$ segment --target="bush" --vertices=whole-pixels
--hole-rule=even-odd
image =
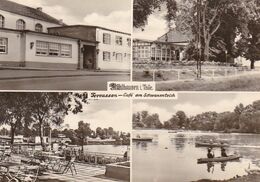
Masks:
[[[152,76],[151,75],[151,74],[149,70],[144,70],[143,72],[143,76],[146,77]]]

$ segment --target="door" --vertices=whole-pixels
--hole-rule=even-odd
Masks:
[[[94,46],[90,46],[84,45],[84,49],[83,58],[84,62],[83,60],[83,67],[84,69],[88,69],[90,70],[95,69],[95,48]]]

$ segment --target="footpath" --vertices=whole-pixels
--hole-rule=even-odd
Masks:
[[[17,68],[6,68],[0,67],[0,80],[20,79],[33,78],[45,78],[64,77],[70,77],[89,76],[103,76],[122,75],[130,75],[130,72],[125,71],[113,70],[104,71],[80,70],[52,70],[44,69],[46,70],[41,69],[37,69]]]

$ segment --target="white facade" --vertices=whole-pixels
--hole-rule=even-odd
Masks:
[[[102,70],[116,69],[125,70],[130,70],[131,50],[131,36],[127,34],[105,29],[97,28],[96,33],[96,39],[99,43],[97,48],[98,52],[97,57],[97,68],[99,68]],[[110,35],[110,41],[108,42],[104,42],[104,34]]]
[[[29,32],[31,33],[27,33],[25,42],[26,48],[26,54],[25,61],[26,59],[26,64],[29,65],[37,60],[37,63],[56,64],[69,64],[74,65],[75,70],[76,69],[78,61],[78,45],[76,40],[74,39],[67,38],[55,36],[45,35],[38,35],[40,34]],[[68,45],[71,47],[70,56],[64,57],[61,56],[61,52],[59,56],[41,55],[37,55],[36,48],[37,50],[37,41],[41,41],[42,42],[58,44],[59,46],[64,45]],[[31,44],[33,44],[32,48]]]
[[[7,39],[7,47],[6,53],[2,52],[0,54],[0,65],[1,65],[6,62],[10,62],[11,66],[12,65],[18,64],[18,62],[22,61],[22,56],[21,39],[21,34],[22,33],[13,31],[5,30],[3,29],[2,31],[0,28],[0,38],[4,38]]]
[[[27,31],[29,32],[23,32],[5,29],[0,29],[0,40],[5,39],[7,43],[6,52],[0,54],[0,66],[23,66],[45,68],[53,68],[76,69],[78,62],[78,47],[77,40],[69,38],[62,37],[41,33],[33,32]],[[59,46],[59,55],[50,55],[49,50],[46,50],[46,55],[41,55],[37,54],[37,48],[38,42],[42,42],[49,45],[54,44]],[[61,45],[65,45],[69,46],[69,55],[65,57],[66,56],[61,56]]]
[[[35,19],[28,17],[20,15],[19,15],[12,13],[6,11],[0,10],[0,15],[2,15],[5,19],[4,27],[2,28],[12,29],[16,29],[16,26],[17,20],[21,19],[22,20],[25,22],[25,29],[28,30],[35,31],[35,27],[37,23],[42,25],[43,29],[43,32],[47,33],[48,32],[47,28],[50,27],[55,27],[60,26],[60,24],[56,24],[47,22],[41,20]]]

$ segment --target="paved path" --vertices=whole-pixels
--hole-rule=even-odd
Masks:
[[[116,182],[122,182],[119,180],[108,178],[104,178],[96,177],[96,176],[105,174],[105,167],[103,166],[96,167],[91,165],[85,164],[81,164],[77,163],[75,166],[78,174],[74,175],[73,176],[69,170],[66,174],[61,174],[47,173],[47,175],[40,176],[39,179],[45,180],[56,179],[63,181],[70,182]]]
[[[63,77],[41,78],[32,78],[18,79],[14,79],[0,80],[0,90],[107,90],[107,82],[110,81],[129,81],[130,79],[130,75],[126,74],[119,74],[117,75],[110,75],[102,76],[104,75],[83,76]]]

